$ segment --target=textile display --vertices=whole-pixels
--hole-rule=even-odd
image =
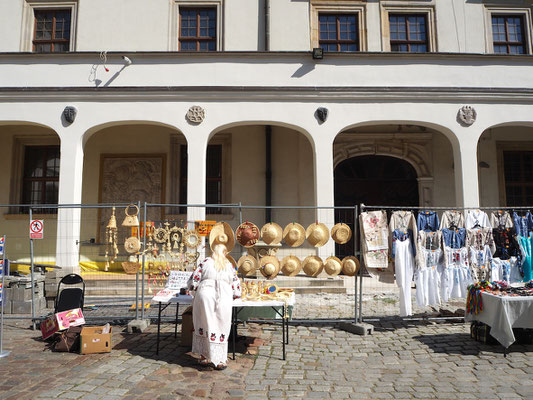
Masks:
[[[388,266],[389,234],[388,230],[387,215],[385,211],[372,211],[370,212],[361,213],[360,217],[361,235],[365,264],[367,268],[377,268],[386,269]]]

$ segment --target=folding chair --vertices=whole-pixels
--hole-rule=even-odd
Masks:
[[[82,277],[76,274],[68,274],[62,278],[58,284],[57,295],[55,301],[55,309],[54,313],[56,313],[72,309],[82,308],[83,310],[85,289],[85,284]],[[70,285],[79,285],[80,283],[82,287],[63,288],[61,291],[61,286]]]

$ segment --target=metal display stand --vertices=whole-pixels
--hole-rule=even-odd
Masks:
[[[0,309],[0,358],[7,357],[11,352],[3,350],[3,326],[4,314],[5,292],[5,249],[4,251],[6,235],[5,234],[2,238],[0,245],[0,254],[2,257],[2,262],[0,270],[2,279],[0,297],[1,306]]]

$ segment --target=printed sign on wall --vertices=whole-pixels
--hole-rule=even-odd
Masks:
[[[30,223],[30,239],[43,239],[44,233],[44,220],[32,220]]]

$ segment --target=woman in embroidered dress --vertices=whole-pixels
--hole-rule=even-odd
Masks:
[[[233,300],[241,296],[240,282],[231,263],[225,256],[234,246],[233,232],[227,223],[218,223],[212,229],[209,240],[213,254],[200,263],[188,282],[188,288],[194,292],[193,309],[193,321],[194,329],[193,333],[192,352],[201,355],[200,364],[204,365],[213,364],[217,370],[226,369],[228,342],[231,326],[232,304]]]

